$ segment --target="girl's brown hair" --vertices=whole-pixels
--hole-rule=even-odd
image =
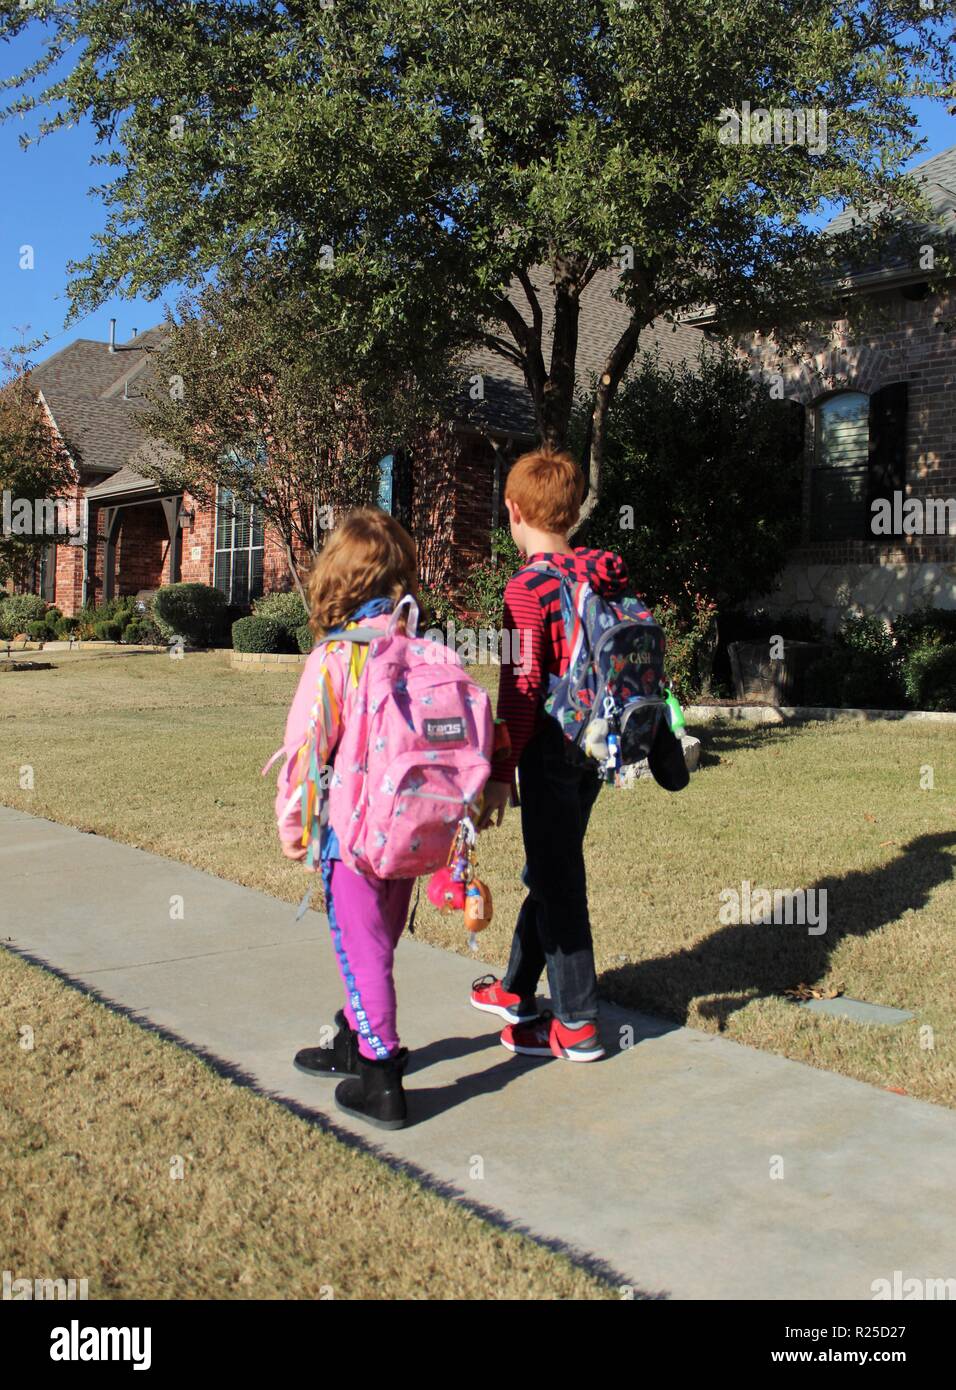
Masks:
[[[313,567],[307,582],[311,626],[316,638],[343,626],[357,607],[370,599],[386,597],[396,601],[408,592],[417,600],[417,554],[414,540],[392,516],[376,508],[361,508],[350,512],[333,531]]]

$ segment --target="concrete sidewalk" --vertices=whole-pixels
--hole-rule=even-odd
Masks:
[[[870,1299],[875,1279],[956,1277],[956,1113],[609,1005],[601,1027],[615,1049],[607,1061],[591,1066],[515,1058],[498,1045],[495,1020],[468,1007],[468,987],[482,966],[405,938],[396,959],[402,1037],[414,1053],[408,1076],[411,1126],[388,1136],[348,1121],[333,1108],[332,1085],[298,1074],[290,1059],[340,1007],[340,986],[323,916],[311,912],[297,925],[290,906],[168,860],[0,807],[0,943],[46,962],[109,1000],[244,1071],[263,1090],[350,1130],[386,1156],[409,1163],[523,1229],[603,1262],[636,1296],[723,1299]],[[184,921],[170,921],[170,896],[183,897]],[[616,1045],[626,1024],[634,1028],[634,1047]],[[770,1177],[776,1155],[784,1161],[784,1178]]]

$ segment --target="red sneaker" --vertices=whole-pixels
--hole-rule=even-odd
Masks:
[[[521,1010],[521,997],[503,989],[500,980],[492,975],[486,975],[473,982],[470,1000],[472,1006],[480,1010],[497,1014],[512,1024],[526,1023],[538,1017],[536,1010]]]
[[[511,1025],[505,1028],[500,1037],[501,1044],[516,1054],[535,1056],[552,1056],[575,1062],[593,1062],[605,1056],[595,1022],[586,1022],[576,1029],[568,1027],[546,1012],[529,1023]]]

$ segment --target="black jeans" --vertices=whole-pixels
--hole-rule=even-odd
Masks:
[[[566,739],[557,724],[548,719],[527,745],[519,764],[522,833],[526,856],[523,879],[529,891],[519,913],[503,987],[528,1003],[533,1002],[543,968],[547,970],[553,1013],[564,1023],[598,1019],[597,985],[587,899],[583,843],[590,814],[602,783],[594,764],[573,765],[565,756]]]

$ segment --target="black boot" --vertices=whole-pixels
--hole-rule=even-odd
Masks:
[[[408,1058],[408,1049],[404,1047],[388,1058],[371,1060],[360,1053],[358,1059],[358,1079],[345,1081],[335,1089],[336,1108],[353,1117],[364,1120],[377,1127],[392,1130],[404,1127],[407,1120],[407,1109],[402,1084],[402,1077]]]
[[[330,1047],[303,1048],[295,1055],[294,1064],[297,1069],[311,1076],[325,1076],[338,1079],[346,1076],[357,1077],[359,1056],[357,1035],[350,1026],[342,1010],[334,1015],[338,1030]]]

